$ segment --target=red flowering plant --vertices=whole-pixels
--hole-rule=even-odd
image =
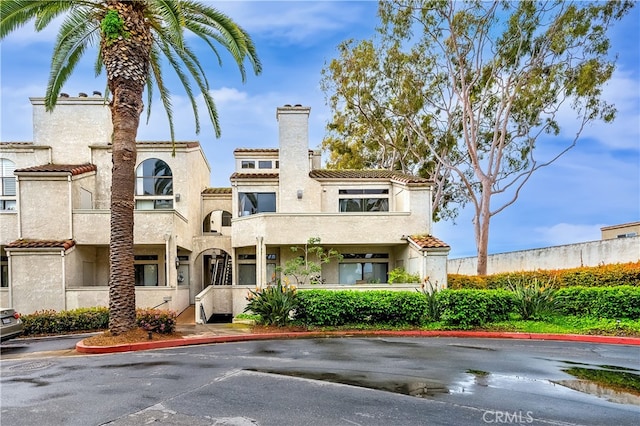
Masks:
[[[177,319],[177,312],[170,310],[146,309],[136,309],[137,325],[146,331],[159,333],[162,334],[172,334],[175,330]]]

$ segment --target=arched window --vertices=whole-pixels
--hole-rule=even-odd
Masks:
[[[0,159],[0,181],[1,185],[0,190],[0,210],[16,210],[16,182],[14,174],[15,164],[13,161],[6,159]]]
[[[221,227],[230,227],[231,225],[232,214],[230,212],[221,210],[216,210],[209,213],[205,218],[203,222],[203,233],[219,233],[222,231]]]
[[[173,186],[172,171],[166,162],[153,158],[144,161],[136,168],[136,209],[142,210],[169,209],[173,209]]]

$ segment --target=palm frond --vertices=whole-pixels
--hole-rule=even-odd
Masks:
[[[4,0],[0,2],[0,39],[2,39],[10,33],[28,23],[41,14],[43,14],[43,10],[48,8],[48,2],[41,2],[25,0]]]
[[[197,22],[211,30],[207,31],[207,36],[211,37],[228,50],[234,58],[240,70],[243,83],[246,79],[246,74],[244,68],[244,60],[249,59],[256,75],[261,73],[262,67],[257,55],[255,46],[246,32],[230,18],[221,12],[215,9],[203,4],[191,1],[184,1],[182,4],[187,18],[187,22]]]
[[[157,46],[153,46],[150,55],[150,72],[147,86],[148,108],[148,118],[150,115],[150,110],[152,102],[153,84],[155,82],[161,98],[169,124],[171,140],[174,143],[175,137],[172,108],[172,106],[169,91],[164,83],[162,72],[160,66],[160,53]]]
[[[200,133],[200,124],[197,103],[188,77],[184,72],[182,68],[182,62],[180,61],[181,57],[176,57],[169,42],[163,39],[157,43],[158,48],[162,51],[171,66],[174,70],[184,88],[191,103],[195,121],[196,133]],[[217,121],[213,123],[215,129],[220,128]]]
[[[148,2],[146,15],[150,22],[155,22],[159,24],[155,26],[157,30],[164,28],[166,33],[170,35],[173,40],[173,44],[180,47],[184,44],[184,35],[183,30],[185,19],[182,9],[182,5],[180,1],[170,0],[155,0]]]
[[[77,8],[68,14],[61,26],[59,33],[54,46],[54,55],[52,59],[50,74],[45,96],[45,106],[47,110],[51,110],[55,105],[59,94],[63,85],[70,76],[78,62],[84,53],[88,45],[94,43],[95,39],[98,35],[98,23],[89,19],[92,15],[91,9],[83,8]]]

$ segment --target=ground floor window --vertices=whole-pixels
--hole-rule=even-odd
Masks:
[[[135,261],[134,265],[135,273],[135,286],[159,286],[159,261],[157,255],[137,255],[134,257]]]
[[[252,264],[238,264],[238,285],[247,285],[256,286],[256,263]]]
[[[8,287],[8,257],[6,256],[0,256],[0,287]]]
[[[356,263],[343,263],[339,264],[339,280],[340,284],[359,284],[386,283],[388,275],[388,263],[358,262]]]

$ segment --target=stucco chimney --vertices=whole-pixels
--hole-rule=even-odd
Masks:
[[[52,112],[46,112],[44,98],[30,98],[33,109],[33,141],[35,145],[43,145],[52,147],[52,162],[59,164],[81,164],[91,162],[90,145],[108,145],[111,141],[112,127],[111,114],[109,106],[102,97],[69,97],[61,96]]]
[[[280,211],[292,212],[302,209],[306,195],[309,178],[310,164],[308,127],[310,108],[298,104],[294,106],[287,105],[277,108],[277,119],[279,123],[279,201]]]

